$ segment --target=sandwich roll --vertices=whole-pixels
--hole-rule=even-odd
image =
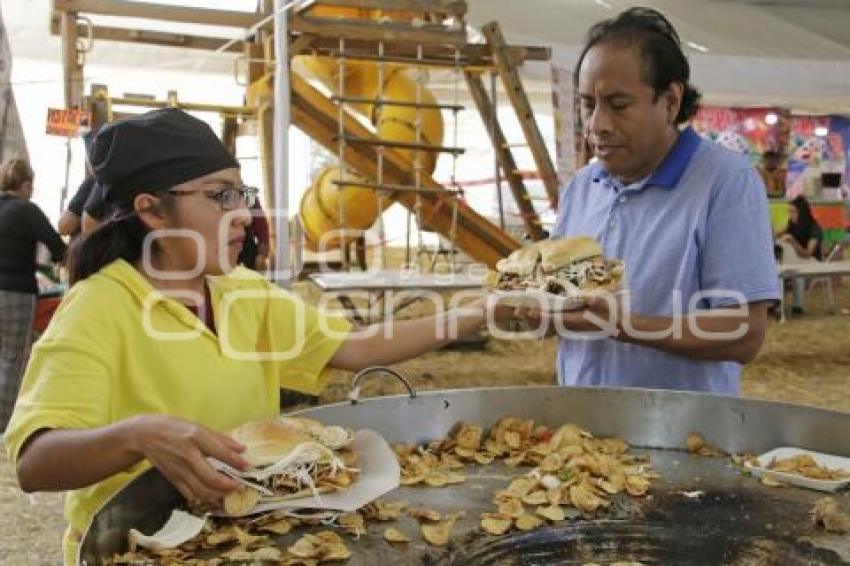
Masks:
[[[531,290],[544,291],[555,295],[574,296],[586,291],[616,291],[622,287],[624,272],[623,261],[605,258],[601,244],[593,238],[586,236],[578,236],[569,238],[557,239],[538,242],[515,251],[509,256],[498,262],[496,273],[485,279],[485,286],[504,291]]]

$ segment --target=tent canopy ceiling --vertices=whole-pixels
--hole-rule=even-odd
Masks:
[[[679,31],[692,62],[694,82],[706,92],[708,102],[728,104],[780,104],[803,110],[830,112],[850,112],[850,20],[850,0],[643,0],[641,4],[655,7],[666,14]],[[527,10],[517,10],[516,0],[469,0],[469,22],[474,28],[492,20],[499,21],[509,41],[552,46],[555,62],[571,69],[589,26],[636,3],[628,0],[529,0]],[[141,45],[97,42],[86,60],[108,65],[178,68],[233,74],[234,55]],[[2,0],[3,13],[15,57],[59,60],[59,38],[49,36],[50,0]],[[255,4],[253,0],[147,0],[166,3],[250,11]],[[217,28],[157,23],[158,30],[231,38],[240,35],[236,28]],[[526,70],[530,91],[546,92],[549,74],[542,64]],[[142,22],[92,17],[98,23],[131,27]]]

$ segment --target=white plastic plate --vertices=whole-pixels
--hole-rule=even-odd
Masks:
[[[756,466],[748,462],[744,465],[757,477],[765,477],[785,483],[816,490],[834,492],[850,483],[850,478],[838,480],[820,480],[809,478],[796,474],[773,471],[767,467],[773,459],[779,460],[796,456],[802,454],[809,454],[818,465],[834,470],[842,470],[850,472],[850,458],[846,458],[793,447],[777,448],[758,457],[759,466]]]

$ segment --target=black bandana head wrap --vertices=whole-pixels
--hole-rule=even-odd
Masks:
[[[97,180],[103,186],[106,201],[121,208],[128,208],[137,194],[144,192],[159,192],[182,183],[222,170],[239,166],[236,160],[206,123],[178,109],[168,108],[155,110],[107,124],[95,136],[89,158]]]

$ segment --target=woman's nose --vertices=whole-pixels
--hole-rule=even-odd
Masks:
[[[236,225],[246,226],[250,225],[252,221],[252,217],[250,209],[243,204],[231,212],[232,216],[232,222]]]

